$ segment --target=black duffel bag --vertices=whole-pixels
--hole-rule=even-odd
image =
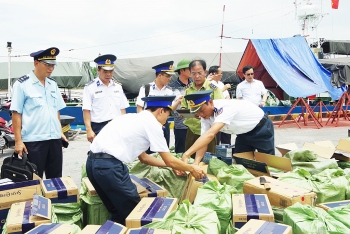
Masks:
[[[28,159],[27,155],[23,150],[22,153],[22,158],[19,157],[17,153],[13,153],[12,157],[8,157],[3,160],[3,164],[1,168],[1,179],[6,178],[10,179],[14,182],[19,182],[31,180],[33,179],[33,173],[37,174],[37,166],[33,163],[29,162]]]

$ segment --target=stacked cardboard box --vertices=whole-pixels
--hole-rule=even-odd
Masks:
[[[122,225],[108,220],[102,226],[100,225],[88,225],[79,233],[82,234],[90,234],[101,233],[125,234],[127,230],[127,228],[126,227]]]
[[[42,187],[43,194],[46,198],[50,198],[52,204],[59,203],[70,203],[77,202],[79,201],[78,188],[74,182],[71,177],[64,177],[60,178],[54,178],[50,179],[42,180],[41,185],[41,189]]]

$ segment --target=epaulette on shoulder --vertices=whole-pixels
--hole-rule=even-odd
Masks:
[[[122,86],[122,83],[118,82],[117,80],[113,79],[113,80],[115,84],[120,84],[118,85]]]
[[[94,80],[93,80],[89,81],[89,82],[84,85],[87,86],[88,86],[92,84],[93,82],[94,84]]]
[[[217,86],[212,83],[211,82],[209,86],[213,89],[215,89],[213,90],[217,89]]]
[[[56,80],[50,77],[46,77],[49,79],[55,82],[56,82]]]
[[[25,75],[17,79],[20,83],[21,83],[29,79],[29,76],[27,75]]]

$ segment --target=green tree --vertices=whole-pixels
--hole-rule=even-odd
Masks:
[[[91,67],[91,71],[94,77],[97,77],[97,68],[95,67]]]

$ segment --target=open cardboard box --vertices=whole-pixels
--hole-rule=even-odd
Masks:
[[[340,139],[337,146],[334,146],[332,142],[330,141],[316,141],[313,143],[305,142],[302,148],[303,149],[307,149],[313,151],[320,157],[327,159],[334,158],[343,161],[350,161],[350,141],[345,139]],[[299,149],[298,148],[295,143],[288,143],[290,144],[285,144],[276,146],[276,147],[281,153],[283,157],[287,152],[288,152],[292,150]]]
[[[278,177],[282,174],[286,172],[292,171],[292,167],[290,159],[273,155],[257,152],[245,152],[243,153],[234,153],[233,156],[234,163],[242,165],[247,168],[249,172],[256,176],[263,176]],[[278,169],[283,172],[278,173],[270,172],[268,166]]]

